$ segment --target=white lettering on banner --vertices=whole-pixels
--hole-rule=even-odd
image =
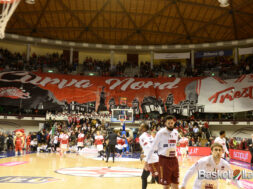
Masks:
[[[72,79],[70,83],[65,86],[67,87],[71,86],[77,82],[77,80],[76,79]]]
[[[67,82],[67,81],[68,80],[64,79],[59,83],[58,88],[61,89],[62,89]]]
[[[39,83],[39,84],[43,86],[45,86],[50,83],[52,84],[56,84],[60,82],[60,80],[58,78],[52,79],[49,77],[47,77],[43,79],[44,80]]]
[[[193,148],[189,150],[189,155],[196,154],[198,153],[198,148]]]
[[[142,81],[138,82],[136,82],[131,85],[131,88],[134,89],[140,89],[144,86],[144,82]]]
[[[233,153],[233,154],[235,158],[238,158],[244,160],[244,161],[248,159],[248,153],[236,152]]]
[[[75,87],[79,88],[82,87],[82,88],[86,88],[92,86],[92,84],[91,85],[89,80],[82,80],[76,83],[75,85]],[[84,82],[85,84],[83,84]],[[82,84],[83,84],[83,85]]]
[[[132,78],[123,79],[123,80],[112,78],[114,79],[109,79],[104,82],[109,85],[110,85],[109,89],[112,90],[114,90],[116,87],[121,86],[121,88],[119,88],[123,91],[127,91],[125,90],[129,87],[134,90],[137,90],[143,88],[148,88],[151,86],[152,86],[161,90],[166,89],[170,89],[179,87],[177,85],[181,80],[180,78],[176,78],[175,80],[171,82],[167,82],[162,84],[158,82],[154,83],[152,81],[148,81],[146,84],[144,81],[133,82],[136,80]]]
[[[230,101],[234,100],[236,98],[248,98],[253,99],[252,90],[253,90],[253,86],[248,86],[250,87],[242,88],[242,91],[232,91],[236,88],[232,87],[228,88],[221,91],[215,93],[210,97],[207,99],[210,101],[212,101],[212,103],[224,103],[224,102],[227,98]]]
[[[3,76],[9,74],[15,75],[18,76],[25,76],[29,74],[28,72],[3,72],[1,73],[0,74],[0,79],[1,81],[10,82],[21,82],[22,80],[23,79],[10,80],[2,79]],[[29,77],[26,77],[26,81],[28,78]]]
[[[69,87],[73,85],[78,88],[87,88],[91,86],[90,80],[81,80],[79,81],[75,79],[72,79],[68,84],[68,80],[64,79],[61,80],[57,78],[54,78],[46,77],[43,79],[39,76],[34,75],[35,77],[34,79],[30,80],[33,76],[28,73],[30,72],[4,72],[0,73],[0,80],[2,81],[9,82],[13,82],[30,83],[36,85],[46,86],[48,84],[58,84],[58,88],[61,89],[67,87]],[[20,76],[20,78],[19,79],[11,80],[3,79],[4,75],[6,75],[9,74],[16,76]]]
[[[29,80],[33,77],[30,75],[25,75],[25,76],[21,78],[21,82],[23,83],[27,83],[28,81]]]
[[[38,85],[40,80],[43,79],[41,77],[37,76],[36,78],[28,82],[35,85]],[[28,74],[27,76],[29,76]],[[25,75],[25,77],[26,77],[26,76]]]

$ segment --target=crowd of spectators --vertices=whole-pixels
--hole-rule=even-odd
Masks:
[[[31,146],[29,150],[33,152],[40,151],[55,151],[57,145],[53,143],[55,142],[55,136],[59,136],[62,131],[67,131],[69,136],[70,148],[76,148],[77,141],[78,135],[80,132],[85,134],[84,146],[89,148],[95,145],[95,136],[98,130],[105,138],[110,128],[110,115],[108,114],[87,113],[83,114],[76,114],[60,113],[54,114],[48,111],[47,116],[47,121],[44,126],[40,131],[36,132],[32,132],[28,134],[31,139]],[[177,119],[175,123],[175,128],[178,130],[180,137],[186,136],[189,140],[189,146],[193,146],[197,147],[204,146],[208,147],[212,144],[216,136],[212,136],[211,131],[210,133],[208,122],[197,121],[192,116],[187,119]],[[0,152],[6,150],[13,150],[14,146],[13,141],[14,133],[0,131]],[[242,138],[234,137],[232,138],[227,138],[228,148],[233,149],[248,150],[248,139]],[[130,146],[131,152],[140,150],[138,137],[137,130],[132,133],[126,132],[126,135],[123,136],[128,142]],[[146,120],[140,120],[140,122],[145,121],[149,124],[150,129],[151,133],[156,132],[161,128],[164,127],[164,118],[162,117],[158,119]],[[120,128],[118,132],[123,132]]]
[[[53,115],[52,113],[48,113],[49,120],[45,123],[43,128],[37,132],[32,132],[27,135],[31,138],[31,147],[27,151],[35,152],[44,151],[55,151],[57,146],[59,148],[59,140],[55,145],[55,137],[59,137],[60,133],[66,131],[69,136],[69,144],[70,150],[76,151],[77,139],[79,133],[84,133],[85,136],[84,145],[89,148],[95,145],[95,136],[98,130],[105,138],[109,130],[110,123],[103,120],[109,118],[107,114],[100,115],[95,113],[87,114],[73,114],[57,113],[57,115]],[[13,139],[14,137],[14,133],[0,131],[0,152],[4,150],[10,151],[14,149]],[[135,144],[133,140],[133,136],[127,133],[121,137],[127,140],[132,150],[136,149]],[[118,132],[122,132],[121,128]],[[63,120],[56,120],[58,119],[65,119]],[[65,120],[66,118],[67,115],[67,120]]]
[[[207,122],[197,121],[196,120],[189,117],[189,118],[185,120],[181,120],[181,119],[176,120],[175,127],[178,130],[180,137],[186,136],[189,140],[189,146],[210,146],[211,144],[211,134],[209,128],[209,126]],[[152,131],[157,131],[162,127],[164,126],[164,119],[162,116],[161,119],[156,120],[154,119],[150,121],[150,127]]]
[[[231,78],[238,77],[243,74],[248,74],[253,73],[253,65],[252,67],[253,56],[247,56],[249,57],[241,56],[239,61],[238,64],[235,64],[234,60],[232,57],[226,56],[219,56],[221,57],[216,57],[209,59],[195,59],[195,68],[191,73],[191,69],[188,68],[186,74],[187,76],[191,75],[195,77],[198,76],[218,76],[221,78],[227,79]]]
[[[28,62],[25,53],[12,53],[6,49],[0,49],[0,68],[7,70],[12,70],[14,71],[18,70],[39,71],[44,72],[50,69],[63,74],[74,74],[87,75],[91,72],[95,73],[94,75],[102,76],[133,77],[157,78],[158,77],[187,77],[210,76],[218,76],[225,79],[229,77],[237,77],[242,74],[249,74],[253,72],[253,56],[241,56],[238,64],[235,64],[233,58],[228,56],[219,56],[207,59],[208,58],[201,58],[195,59],[195,65],[193,70],[189,59],[184,67],[182,63],[169,60],[164,60],[154,64],[152,69],[151,62],[141,62],[139,67],[137,63],[127,62],[119,62],[114,65],[110,65],[110,60],[101,60],[90,57],[86,57],[82,64],[78,64],[78,60],[74,59],[72,64],[70,64],[66,57],[62,54],[54,53],[41,56],[37,55],[34,52],[30,57]]]
[[[23,70],[32,71],[36,71],[43,72],[45,68],[46,67],[50,69],[51,68],[55,69],[60,73],[64,74],[68,74],[76,70],[78,64],[77,60],[74,60],[72,65],[67,61],[66,57],[62,54],[55,53],[43,55],[36,55],[34,52],[31,56],[28,61],[25,53],[21,54],[22,53],[11,53],[9,50],[5,49],[0,49],[0,68],[7,71],[11,70],[12,71],[19,71]]]

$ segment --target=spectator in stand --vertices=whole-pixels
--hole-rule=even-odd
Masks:
[[[234,138],[230,138],[229,141],[229,148],[231,149],[235,149],[234,143],[235,137]]]
[[[31,142],[31,150],[32,152],[36,152],[37,150],[38,145],[38,141],[37,138],[34,138]]]
[[[248,140],[249,152],[250,150],[251,156],[251,170],[253,166],[253,134],[251,134],[251,139]]]
[[[247,148],[247,142],[245,138],[244,137],[240,143],[239,148],[241,150],[246,150]]]
[[[13,140],[13,136],[10,134],[8,134],[6,142],[7,144],[7,151],[12,151],[14,148]]]
[[[234,149],[237,149],[238,147],[238,143],[235,137],[233,139],[233,143]]]
[[[198,145],[199,139],[200,134],[199,129],[196,124],[193,129],[193,133],[194,141],[196,144],[197,145]]]
[[[0,154],[3,150],[4,152],[5,138],[4,133],[1,131],[0,132]]]

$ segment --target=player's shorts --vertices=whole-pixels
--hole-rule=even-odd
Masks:
[[[15,151],[22,151],[22,146],[20,145],[16,145],[15,147]]]
[[[77,145],[79,147],[83,147],[83,142],[78,142]]]
[[[103,145],[97,145],[97,149],[98,151],[102,151],[103,149]]]
[[[188,153],[187,152],[187,148],[185,147],[180,147],[180,151],[181,155],[184,154]]]
[[[159,158],[160,171],[159,172],[159,183],[163,185],[170,185],[171,183],[175,184],[179,184],[179,166],[177,157],[168,157],[160,155]]]
[[[116,153],[122,154],[122,151],[124,150],[120,149],[115,150],[118,152]]]
[[[61,144],[60,148],[66,150],[67,150],[68,146],[67,144]]]
[[[153,177],[157,177],[159,175],[159,171],[160,167],[158,162],[154,163],[152,163],[148,164],[148,168],[150,172],[151,172]]]

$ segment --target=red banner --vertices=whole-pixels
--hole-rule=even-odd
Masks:
[[[210,147],[188,147],[188,151],[190,156],[209,156],[211,154],[211,150]],[[180,151],[180,147],[177,147],[177,154],[180,155],[181,155]]]
[[[140,109],[140,112],[147,113],[157,111],[161,114],[166,112],[181,114],[187,113],[189,115],[195,112],[235,112],[252,110],[253,104],[253,88],[252,84],[253,80],[253,75],[244,75],[239,78],[228,80],[222,80],[216,77],[174,78],[131,78],[109,77],[100,77],[39,73],[35,73],[20,71],[15,72],[0,72],[0,105],[18,105],[21,98],[22,100],[22,107],[29,108],[36,108],[40,106],[47,110],[50,105],[52,107],[57,105],[59,109],[68,104],[73,103],[72,105],[84,105],[85,103],[96,102],[96,106],[102,110],[107,110],[112,107],[120,106],[120,99],[125,99],[126,106],[131,107],[135,106]]]
[[[230,158],[232,159],[241,161],[249,163],[251,162],[251,155],[250,151],[239,150],[233,149],[229,149]]]

